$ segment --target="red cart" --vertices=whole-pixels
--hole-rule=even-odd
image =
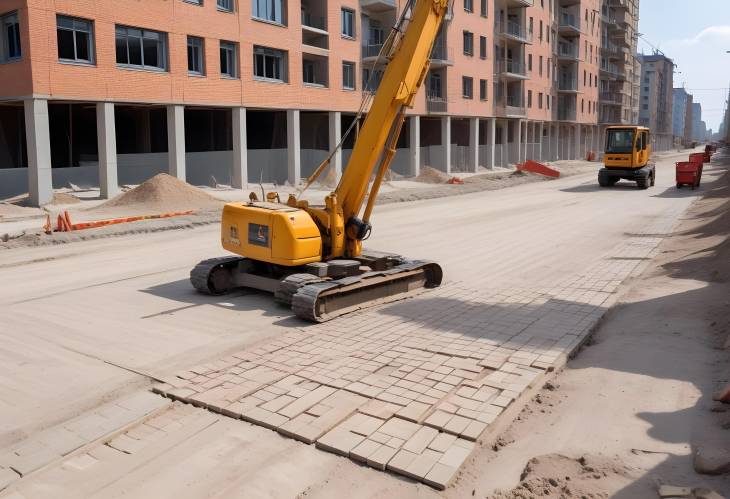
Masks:
[[[700,185],[702,163],[693,162],[693,161],[686,162],[676,162],[676,185],[678,189],[683,185],[690,185],[693,190]]]

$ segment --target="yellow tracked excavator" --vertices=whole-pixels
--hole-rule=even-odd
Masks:
[[[260,201],[253,192],[249,202],[225,204],[221,223],[221,239],[223,248],[236,255],[202,261],[190,272],[191,283],[201,293],[219,295],[244,287],[273,292],[277,301],[291,306],[297,316],[310,321],[321,322],[352,311],[402,298],[420,289],[440,286],[443,269],[434,262],[408,259],[398,255],[363,251],[362,243],[371,233],[370,219],[380,185],[393,157],[407,108],[411,106],[429,68],[429,57],[440,26],[448,7],[448,0],[409,0],[383,46],[380,57],[389,60],[376,94],[365,93],[357,118],[369,107],[346,168],[335,190],[327,195],[322,206],[315,206],[290,194],[286,203],[278,202],[278,193],[269,193]],[[307,187],[324,171],[333,156],[333,151],[307,180]]]

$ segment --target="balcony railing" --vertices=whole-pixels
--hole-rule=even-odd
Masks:
[[[564,107],[558,106],[557,119],[560,121],[574,121],[576,118],[576,112],[575,108],[571,107]]]
[[[521,61],[517,61],[509,59],[499,61],[499,67],[501,73],[506,73],[514,75],[525,76],[526,78],[526,70],[525,66]]]
[[[374,58],[378,56],[384,44],[370,44],[362,46],[362,58]]]
[[[559,28],[562,29],[572,29],[570,30],[580,31],[580,18],[579,18],[572,14],[565,13],[561,13],[559,20]]]
[[[307,12],[301,12],[301,22],[302,26],[312,28],[323,31],[327,31],[326,23],[324,17],[318,16],[313,16]]]
[[[578,59],[578,49],[576,45],[560,43],[558,46],[558,56],[562,58]]]
[[[601,92],[599,95],[600,102],[606,104],[622,105],[623,99],[622,95],[617,92]]]
[[[578,82],[577,77],[564,77],[566,78],[561,77],[559,80],[558,89],[559,91],[574,92],[578,92]]]
[[[519,41],[527,43],[532,43],[533,34],[527,30],[526,26],[514,21],[507,21],[504,26],[502,30],[502,34],[510,37]]]
[[[430,57],[432,65],[445,64],[452,65],[454,60],[454,54],[453,47],[449,47],[444,44],[437,44],[433,46]]]
[[[447,101],[442,97],[437,95],[427,94],[426,101],[427,112],[432,113],[446,113],[448,109]]]
[[[360,0],[360,5],[365,9],[369,10],[373,12],[383,12],[389,10],[396,9],[396,4],[395,0]]]

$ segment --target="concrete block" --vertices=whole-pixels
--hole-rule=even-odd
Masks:
[[[378,431],[385,434],[405,440],[408,440],[421,427],[418,424],[395,417],[390,419],[380,427]]]
[[[7,468],[0,468],[0,492],[13,482],[20,478],[20,474],[19,474],[11,469]]]
[[[402,418],[416,423],[420,422],[423,416],[431,409],[431,405],[429,404],[414,401],[399,410],[396,415]]]
[[[451,434],[445,433],[440,433],[428,444],[428,448],[436,451],[444,453],[457,440],[457,436]]]
[[[344,456],[348,456],[352,449],[361,443],[366,437],[353,433],[340,427],[336,427],[318,439],[315,444],[317,448]]]
[[[374,453],[384,445],[377,442],[369,439],[365,439],[352,450],[349,455],[352,459],[364,462],[366,462],[369,456]]]
[[[431,427],[423,426],[403,445],[403,449],[416,453],[421,454],[439,433],[438,430]]]
[[[426,475],[423,481],[428,485],[440,490],[444,490],[459,469],[454,467],[445,465],[441,463],[436,463]]]
[[[401,449],[394,455],[386,465],[386,469],[401,474],[405,475],[407,469],[419,455],[415,453],[405,450]]]

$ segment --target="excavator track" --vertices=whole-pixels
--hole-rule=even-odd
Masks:
[[[345,314],[366,308],[403,299],[425,289],[439,286],[442,279],[442,269],[438,264],[428,261],[414,260],[406,261],[387,270],[365,272],[359,275],[330,280],[325,280],[302,285],[292,297],[292,309],[298,317],[313,322],[324,322]]]
[[[232,290],[233,286],[232,272],[243,258],[239,257],[230,256],[228,257],[221,257],[204,260],[197,264],[190,272],[190,279],[191,283],[196,290],[201,293],[211,295],[222,295]]]

